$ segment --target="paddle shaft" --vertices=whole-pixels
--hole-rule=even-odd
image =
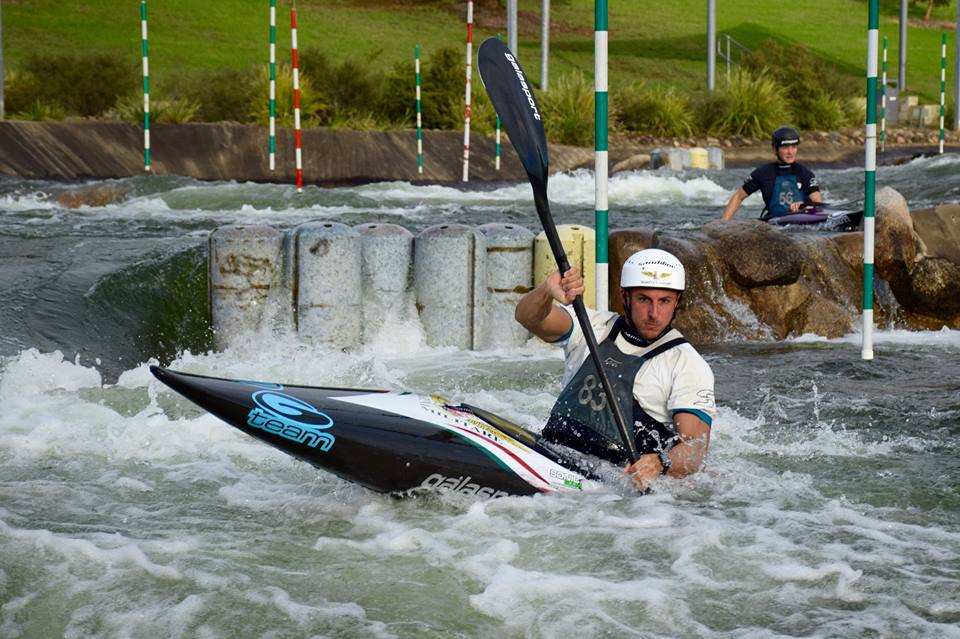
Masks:
[[[634,438],[627,425],[599,354],[599,347],[581,295],[577,296],[572,304],[580,327],[586,341],[588,349],[607,399],[607,403],[611,411],[631,461],[635,462],[639,457]],[[570,269],[570,264],[563,247],[549,209],[549,204],[546,193],[546,183],[528,171],[528,176],[533,188],[535,205],[549,245],[562,276]]]

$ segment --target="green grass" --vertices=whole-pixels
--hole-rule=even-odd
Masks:
[[[433,0],[298,0],[299,48],[320,48],[335,62],[352,58],[386,71],[397,61],[412,58],[414,45],[420,44],[424,58],[443,46],[464,47],[465,31],[462,3]],[[175,85],[192,72],[220,69],[244,69],[267,60],[269,0],[214,0],[203,4],[190,0],[165,0],[148,4],[151,83],[155,93]],[[668,2],[619,1],[610,3],[610,87],[635,81],[661,83],[689,92],[705,86],[705,2],[701,0],[672,0]],[[3,3],[3,42],[7,69],[14,68],[30,53],[106,53],[127,57],[136,65],[140,57],[139,4],[133,0],[14,0]],[[867,2],[863,0],[807,0],[790,3],[743,0],[718,2],[717,33],[728,33],[751,48],[770,38],[803,45],[848,75],[850,82],[865,88]],[[578,70],[593,78],[593,0],[552,0],[551,79]],[[907,86],[926,103],[939,100],[939,48],[941,29],[909,28]],[[539,79],[539,0],[519,0],[519,10],[530,15],[529,28],[520,32],[519,54],[530,77]],[[899,0],[882,0],[881,35],[890,40],[888,76],[896,78]],[[289,0],[278,0],[278,61],[290,59]],[[476,26],[475,43],[505,30],[505,26]],[[956,4],[935,9],[932,19],[952,21]],[[493,0],[476,3],[478,14],[493,7]],[[725,82],[725,66],[718,60],[717,83]],[[911,6],[911,18],[922,17],[923,6]],[[952,65],[953,37],[951,33],[947,64]]]

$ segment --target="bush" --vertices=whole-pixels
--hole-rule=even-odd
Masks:
[[[640,84],[632,84],[616,94],[613,102],[616,107],[615,112],[620,125],[627,131],[650,134],[658,136],[688,136],[694,132],[695,118],[689,101],[674,88],[657,85],[650,87]]]
[[[537,96],[543,112],[546,134],[551,141],[580,146],[591,146],[594,141],[594,120],[595,100],[593,84],[585,78],[584,74],[580,71],[560,77],[549,91]]]
[[[304,74],[299,74],[301,127],[317,126],[330,118],[331,113],[328,105],[315,92],[310,78]],[[292,128],[294,123],[293,86],[292,67],[285,64],[276,66],[276,109],[275,114],[277,126]],[[252,121],[262,126],[269,126],[269,64],[257,67],[248,109]]]
[[[422,119],[424,128],[445,129],[457,129],[463,126],[465,103],[465,60],[460,52],[445,46],[427,59],[421,68],[422,76]],[[413,92],[409,100],[414,101]],[[480,82],[478,77],[473,82]]]
[[[730,91],[721,89],[712,92],[708,91],[702,91],[694,95],[691,101],[697,130],[714,135],[723,135],[723,120],[726,114],[730,113],[734,107],[734,100]]]
[[[17,113],[27,111],[34,107],[41,98],[41,89],[39,80],[32,74],[21,70],[13,70],[6,71],[4,81],[4,103],[6,113]]]
[[[377,109],[383,118],[390,121],[400,128],[415,126],[416,114],[415,67],[412,61],[397,61],[383,80],[383,89]]]
[[[324,124],[346,123],[354,120],[359,124],[377,124],[379,116],[377,107],[379,103],[383,85],[383,78],[370,71],[369,60],[362,62],[350,59],[338,64],[331,63],[325,52],[312,48],[304,51],[300,58],[301,73],[310,77],[313,86],[321,101],[328,106],[326,115],[329,119]]]
[[[99,54],[78,56],[69,55],[51,56],[30,55],[24,62],[24,71],[40,80],[38,98],[51,105],[61,105],[66,112],[82,116],[95,116],[114,106],[119,98],[127,94],[138,85],[138,66],[121,62],[116,56]]]
[[[199,103],[192,99],[183,97],[168,100],[160,99],[150,99],[150,122],[178,124],[196,121],[200,107]],[[144,115],[142,94],[131,94],[119,100],[114,108],[104,113],[107,117],[139,124],[143,123]]]
[[[783,88],[771,77],[762,72],[756,75],[741,69],[733,77],[728,86],[722,90],[726,95],[726,110],[716,123],[716,133],[722,135],[741,135],[755,137],[766,137],[779,126],[792,119]]]
[[[19,110],[11,116],[13,119],[42,121],[43,120],[54,120],[58,121],[63,120],[66,116],[65,111],[61,105],[48,103],[41,99],[37,99],[31,104],[26,107]]]
[[[250,105],[260,100],[269,107],[269,90],[267,86],[260,87],[256,67],[245,70],[223,70],[199,74],[189,79],[175,91],[177,97],[185,98],[197,104],[196,120],[208,122],[229,121],[243,123],[253,122]]]

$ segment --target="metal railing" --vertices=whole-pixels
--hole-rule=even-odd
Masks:
[[[740,65],[739,61],[743,56],[751,54],[752,50],[747,47],[733,38],[728,34],[719,34],[716,41],[717,54],[720,59],[726,61],[726,77],[729,84],[731,77],[731,69],[732,65]],[[733,60],[735,54],[738,60]]]

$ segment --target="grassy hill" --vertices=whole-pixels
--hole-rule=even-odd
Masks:
[[[299,47],[321,49],[333,60],[353,59],[386,70],[398,60],[412,58],[414,45],[420,45],[425,55],[443,46],[464,47],[466,3],[435,0],[299,0]],[[269,0],[223,0],[197,4],[192,0],[166,0],[148,3],[151,81],[158,93],[195,71],[249,67],[267,60]],[[685,91],[703,88],[706,82],[705,41],[706,3],[701,0],[672,0],[666,3],[625,0],[610,3],[610,87],[635,80],[664,82]],[[5,62],[9,71],[30,54],[105,53],[128,60],[139,68],[140,50],[139,3],[133,0],[120,4],[112,0],[7,0],[2,7]],[[728,33],[748,47],[757,47],[768,38],[804,46],[864,87],[867,9],[866,0],[806,0],[792,3],[743,1],[718,2],[717,33]],[[551,80],[577,69],[593,77],[593,0],[552,0]],[[929,103],[939,99],[940,32],[955,18],[954,5],[935,9],[930,26],[909,27],[907,86]],[[539,0],[520,0],[520,57],[530,77],[539,79]],[[476,2],[475,43],[505,30],[505,2],[482,0]],[[890,37],[889,76],[896,78],[898,0],[882,0],[881,34]],[[278,59],[290,60],[289,0],[278,0]],[[911,19],[919,23],[924,6],[911,6]],[[717,82],[724,82],[725,66],[718,60]],[[952,67],[953,34],[949,34],[948,66]]]

